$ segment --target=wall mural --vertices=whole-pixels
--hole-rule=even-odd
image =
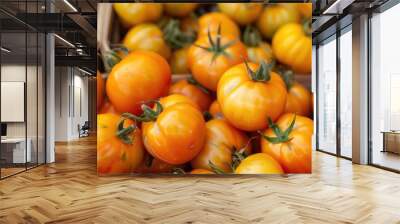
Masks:
[[[98,8],[98,38],[101,57],[97,79],[97,102],[98,116],[97,161],[99,175],[156,173],[169,174],[270,174],[311,173],[313,123],[312,119],[313,99],[310,89],[311,83],[312,43],[311,38],[311,3],[270,4],[256,3],[219,3],[209,4],[185,3],[99,3]]]

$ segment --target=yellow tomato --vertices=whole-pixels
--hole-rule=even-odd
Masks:
[[[164,3],[164,9],[166,13],[167,14],[171,16],[178,17],[183,17],[187,16],[195,10],[198,5],[197,3]]]
[[[259,65],[251,63],[246,64],[242,63],[231,68],[223,74],[218,84],[217,95],[217,99],[220,105],[225,118],[234,126],[239,129],[249,131],[255,131],[263,129],[268,126],[268,117],[276,121],[283,112],[285,107],[287,94],[285,84],[281,77],[273,71],[264,62]]]
[[[261,3],[218,3],[219,10],[241,25],[245,25],[249,24],[253,22],[257,19],[261,12],[263,8],[263,4]]]
[[[264,153],[257,153],[252,155],[251,155],[246,158],[242,161],[241,162],[234,172],[237,174],[282,174],[284,173],[282,168],[278,162],[270,156]]]
[[[207,128],[205,145],[198,155],[190,162],[193,168],[201,169],[205,169],[213,171],[215,166],[217,170],[221,170],[224,172],[232,172],[233,155],[236,151],[238,154],[240,150],[248,156],[251,152],[251,145],[247,143],[249,140],[247,136],[242,132],[236,129],[225,121],[220,119],[214,119],[206,122],[206,128]]]
[[[305,16],[303,17],[308,18],[312,17],[312,3],[298,3],[297,5],[300,12],[301,12],[302,16]]]
[[[170,64],[172,71],[173,74],[189,74],[190,72],[188,66],[188,48],[180,48],[182,49],[175,50],[172,55],[170,60]]]
[[[158,21],[157,20],[161,17],[163,8],[162,9],[162,4],[156,3],[114,3],[114,7],[115,11],[122,23],[126,27],[130,27],[141,23]]]
[[[130,29],[124,38],[123,43],[128,49],[132,51],[137,50],[141,50],[152,51],[162,56],[167,60],[170,56],[171,52],[169,47],[164,40],[163,33],[160,28],[153,24],[144,23],[136,26]]]
[[[283,26],[278,30],[273,39],[272,44],[273,51],[277,60],[282,63],[288,66],[296,73],[304,74],[308,75],[311,73],[312,55],[312,45],[311,32],[310,27],[306,24],[302,25],[297,23],[290,23]]]
[[[290,7],[280,4],[271,4],[266,7],[261,14],[259,18],[257,23],[258,27],[261,32],[266,38],[271,39],[277,30],[283,25],[292,22],[300,22],[300,16],[296,8]]]

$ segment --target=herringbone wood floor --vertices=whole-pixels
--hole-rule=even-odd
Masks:
[[[168,177],[161,178],[118,176],[120,177],[97,177],[96,172],[95,138],[87,138],[83,141],[57,145],[57,163],[43,166],[19,175],[0,181],[0,223],[164,223],[306,223],[400,223],[400,175],[381,170],[373,167],[353,165],[348,161],[320,153],[314,153],[314,166],[312,175],[292,175],[288,177],[274,176],[209,178],[195,177],[186,178]]]

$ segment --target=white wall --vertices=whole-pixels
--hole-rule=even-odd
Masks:
[[[75,68],[67,67],[56,67],[55,98],[55,130],[56,128],[55,137],[55,141],[68,141],[76,139],[79,137],[78,128],[78,124],[83,125],[85,121],[88,121],[88,78],[82,75],[85,75]]]

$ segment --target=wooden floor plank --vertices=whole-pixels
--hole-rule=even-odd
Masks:
[[[290,175],[286,177],[277,176],[208,178],[196,177],[160,177],[154,178],[125,176],[99,177],[96,173],[96,139],[91,137],[66,144],[56,144],[56,163],[40,167],[0,181],[0,223],[175,223],[384,223],[400,223],[400,175],[368,166],[355,165],[348,161],[318,152],[314,152],[313,175]]]

